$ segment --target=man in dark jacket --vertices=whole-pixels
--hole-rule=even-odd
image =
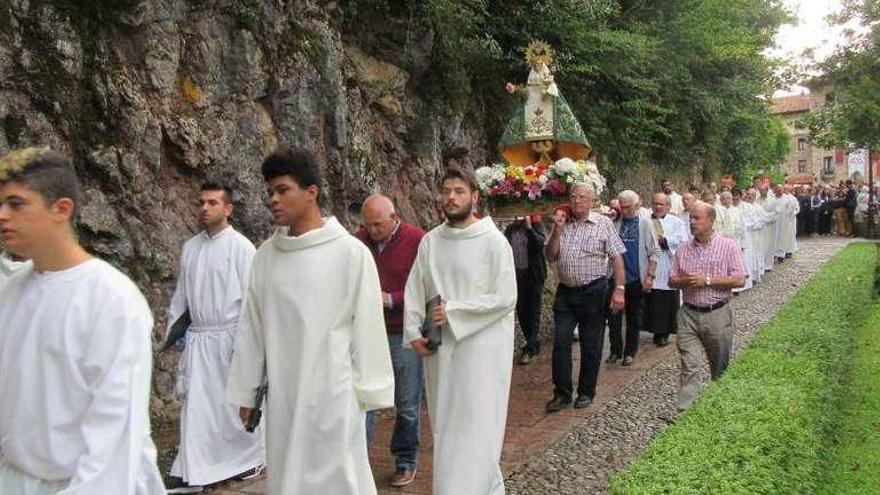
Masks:
[[[517,284],[517,297],[516,314],[523,332],[525,343],[518,362],[523,365],[530,363],[539,354],[540,340],[539,336],[543,288],[546,277],[546,264],[543,250],[545,239],[545,232],[539,216],[534,215],[515,220],[505,229],[504,234],[511,244],[513,250]]]
[[[367,245],[372,253],[378,269],[383,301],[388,342],[394,371],[396,420],[391,441],[391,450],[396,459],[396,470],[390,481],[391,486],[399,487],[407,485],[413,481],[417,470],[417,455],[419,444],[420,407],[423,387],[423,371],[421,359],[410,346],[403,343],[403,312],[404,290],[411,269],[415,260],[424,231],[418,227],[404,223],[399,219],[392,202],[388,197],[377,194],[366,198],[362,208],[364,226],[354,235]],[[371,410],[367,415],[367,443],[372,439],[375,412]]]

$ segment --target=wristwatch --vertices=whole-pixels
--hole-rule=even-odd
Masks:
[[[615,288],[615,290],[625,290],[625,286],[623,285],[616,285]]]
[[[707,274],[705,277],[705,284],[707,287],[711,286],[711,279],[709,275]]]

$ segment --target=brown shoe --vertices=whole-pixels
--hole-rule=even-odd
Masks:
[[[413,482],[417,471],[416,469],[411,469],[413,470],[403,468],[405,469],[398,469],[392,476],[390,481],[390,485],[394,487],[402,487],[408,485]]]

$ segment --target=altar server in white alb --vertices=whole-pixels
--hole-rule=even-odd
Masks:
[[[774,265],[778,230],[778,212],[776,206],[777,199],[774,194],[769,188],[769,184],[765,181],[759,183],[758,188],[758,194],[755,200],[755,204],[763,208],[765,213],[765,226],[761,235],[760,251],[759,255],[763,261],[764,271],[772,271]]]
[[[777,212],[778,220],[777,238],[775,254],[776,258],[782,260],[788,259],[798,251],[796,238],[797,228],[797,216],[800,211],[800,204],[798,200],[791,192],[791,187],[787,185],[783,186],[775,186],[774,193],[777,197],[775,208]]]
[[[268,480],[268,495],[307,494],[360,495],[377,493],[366,452],[365,412],[394,406],[394,378],[385,327],[380,282],[372,254],[362,242],[350,235],[334,217],[322,218],[319,203],[321,175],[312,155],[306,151],[282,148],[265,159],[261,171],[267,183],[271,211],[278,228],[261,246],[255,255],[227,387],[227,398],[241,407],[241,421],[247,421],[253,412],[256,391],[262,383],[265,369],[268,380],[265,415]]]
[[[424,358],[428,410],[434,435],[433,490],[434,495],[492,495],[504,493],[503,477],[499,465],[503,444],[513,359],[516,283],[513,255],[510,245],[489,216],[478,220],[474,213],[478,196],[477,182],[470,172],[454,167],[447,170],[440,185],[446,221],[423,238],[405,289],[404,318],[404,338]],[[426,317],[441,327],[441,344],[433,350],[420,331]],[[437,295],[443,302],[426,315],[426,304]]]
[[[171,469],[172,482],[168,493],[190,493],[188,489],[225,480],[232,477],[246,478],[257,474],[265,461],[263,428],[253,433],[246,432],[239,418],[239,408],[225,399],[226,384],[236,334],[238,330],[242,302],[247,289],[251,264],[255,250],[253,244],[228,223],[233,210],[230,187],[215,183],[204,183],[200,193],[200,224],[205,229],[183,245],[177,286],[170,304],[168,334],[179,317],[188,313],[191,323],[185,334],[185,346],[180,357],[176,390],[182,404],[180,419],[180,445]]]
[[[156,463],[156,450],[149,436],[148,407],[152,360],[151,337],[153,321],[149,306],[133,282],[110,265],[89,255],[77,242],[73,225],[81,190],[71,163],[65,158],[44,148],[30,148],[13,152],[0,159],[0,232],[8,252],[31,261],[0,286],[0,484],[0,493],[12,495],[150,495],[166,493]]]

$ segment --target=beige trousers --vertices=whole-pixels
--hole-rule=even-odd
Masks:
[[[680,385],[676,408],[680,411],[688,408],[699,394],[702,381],[702,358],[704,350],[708,359],[713,380],[720,378],[729,364],[733,334],[731,305],[727,304],[721,308],[707,313],[697,312],[683,305],[678,314],[678,322],[677,345],[681,359]]]

